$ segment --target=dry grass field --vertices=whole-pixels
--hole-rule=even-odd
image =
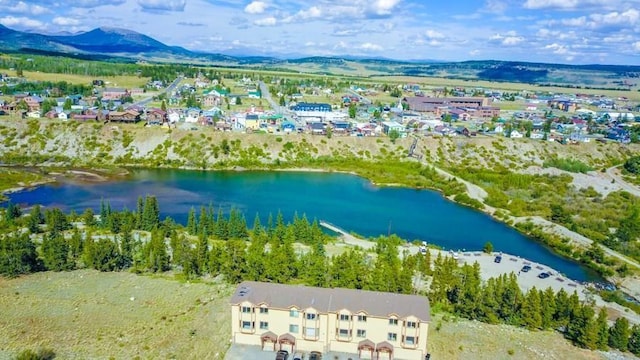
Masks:
[[[87,270],[61,273],[40,273],[16,279],[0,279],[0,359],[11,358],[24,349],[50,348],[54,350],[59,359],[221,359],[229,345],[230,319],[228,304],[232,288],[226,285],[195,283],[188,283],[126,273],[103,273]]]
[[[24,71],[24,77],[30,81],[50,81],[54,82],[63,81],[74,84],[82,84],[91,85],[92,80],[99,79],[104,80],[107,86],[114,86],[126,88],[133,88],[142,87],[150,80],[148,78],[133,76],[110,76],[100,77],[80,75],[34,72]],[[15,76],[15,71],[12,75],[10,71],[8,75]]]
[[[228,304],[233,288],[228,285],[213,283],[186,283],[171,279],[123,273],[102,273],[90,270],[57,273],[47,272],[14,279],[0,279],[0,359],[10,359],[24,349],[52,349],[60,359],[223,359],[229,346],[230,332],[230,316]],[[588,351],[576,348],[555,332],[531,332],[506,325],[491,325],[446,317],[440,314],[433,316],[430,329],[429,350],[433,359],[612,359],[624,359],[626,355]]]

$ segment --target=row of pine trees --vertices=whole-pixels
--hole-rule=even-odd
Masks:
[[[265,226],[256,214],[252,229],[248,229],[244,215],[233,208],[226,214],[209,206],[190,210],[185,227],[168,218],[161,221],[159,205],[155,197],[139,198],[135,210],[113,211],[108,202],[102,202],[97,216],[90,208],[82,214],[67,214],[55,208],[45,210],[35,205],[26,217],[20,208],[9,203],[0,222],[0,274],[9,277],[43,270],[64,271],[82,268],[91,268],[103,271],[165,272],[171,270],[187,278],[223,276],[225,280],[233,284],[246,280],[265,281],[280,283],[300,283],[320,287],[340,287],[410,294],[428,295],[434,311],[446,311],[465,318],[491,323],[503,323],[535,330],[558,330],[576,345],[591,349],[606,349],[610,347],[640,355],[640,325],[630,325],[626,318],[620,316],[610,327],[604,308],[597,313],[592,302],[581,303],[577,294],[561,291],[531,289],[525,293],[519,288],[515,273],[481,281],[479,264],[459,266],[455,258],[439,256],[432,260],[431,254],[401,254],[398,249],[404,241],[395,236],[379,237],[372,253],[356,247],[329,257],[324,246],[332,238],[322,231],[317,221],[294,215],[291,222],[285,223],[283,215],[269,216]]]

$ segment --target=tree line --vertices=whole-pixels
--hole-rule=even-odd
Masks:
[[[373,250],[369,251],[356,247],[329,257],[324,247],[332,238],[323,232],[317,221],[295,214],[291,222],[285,222],[283,214],[270,215],[264,226],[257,214],[249,230],[243,214],[235,208],[226,213],[210,205],[190,209],[185,227],[168,218],[161,220],[159,205],[155,197],[138,198],[136,209],[115,211],[108,202],[102,201],[97,215],[89,208],[81,214],[67,214],[56,208],[44,209],[36,205],[25,215],[17,205],[8,203],[0,221],[0,274],[9,277],[40,271],[66,271],[81,268],[91,268],[103,271],[165,272],[171,270],[183,277],[221,276],[232,284],[247,280],[305,284],[320,287],[338,287],[411,294],[422,294],[429,297],[433,311],[446,311],[464,318],[495,324],[502,323],[534,330],[557,330],[579,347],[605,350],[610,347],[640,355],[640,325],[630,325],[622,316],[609,326],[604,308],[597,312],[592,302],[581,302],[575,292],[531,289],[524,293],[519,287],[515,273],[481,281],[479,264],[459,266],[457,260],[440,254],[433,260],[431,252],[412,254],[399,250],[403,240],[394,235],[377,237]]]

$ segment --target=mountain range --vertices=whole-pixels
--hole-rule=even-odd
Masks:
[[[500,81],[596,88],[613,88],[628,90],[640,85],[640,66],[578,65],[547,64],[490,60],[482,61],[449,62],[427,61],[403,61],[379,58],[374,59],[347,57],[315,57],[281,58],[265,56],[227,55],[192,51],[178,46],[170,46],[143,34],[124,29],[103,27],[74,34],[60,34],[50,35],[17,31],[0,25],[0,52],[50,54],[94,59],[109,58],[121,58],[165,62],[177,62],[226,66],[250,66],[263,69],[286,70],[324,74],[371,76],[403,75],[452,78],[467,80],[479,80]]]

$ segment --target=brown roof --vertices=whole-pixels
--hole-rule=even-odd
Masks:
[[[231,304],[238,304],[247,301],[255,305],[266,304],[271,308],[288,309],[294,307],[300,309],[313,308],[322,313],[336,313],[344,309],[352,313],[365,312],[368,316],[381,317],[387,317],[394,315],[402,319],[412,315],[423,321],[430,321],[430,305],[427,297],[418,295],[409,295],[372,291],[337,288],[321,288],[298,285],[289,285],[246,281],[238,285],[231,299]]]

